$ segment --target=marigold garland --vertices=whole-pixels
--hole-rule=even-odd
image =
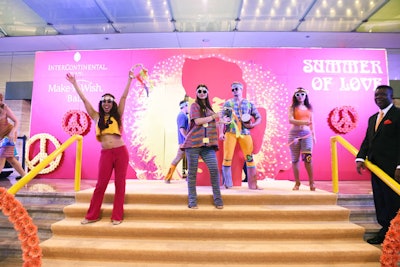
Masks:
[[[13,194],[8,193],[6,189],[0,186],[0,208],[5,216],[7,216],[9,221],[13,224],[14,228],[18,232],[18,237],[21,242],[22,258],[24,262],[23,267],[37,267],[41,266],[42,251],[39,244],[40,242],[37,232],[38,232],[37,226],[33,222],[32,218],[30,217],[28,213],[19,200],[16,199]]]
[[[49,134],[45,133],[41,133],[43,134],[37,134],[28,139],[26,146],[26,162],[29,169],[34,169],[35,165],[40,163],[41,162],[51,153],[47,154],[46,152],[47,140],[51,141],[55,147],[55,149],[57,149],[61,146],[59,141],[53,136]],[[60,153],[48,166],[39,172],[39,174],[46,174],[51,172],[55,170],[59,165],[62,157],[62,153]],[[31,147],[38,139],[40,142],[40,152],[31,160],[29,160]]]
[[[397,267],[400,260],[400,210],[394,219],[392,219],[390,227],[386,234],[385,239],[382,245],[382,254],[380,260],[382,267]]]
[[[358,114],[355,108],[351,106],[344,106],[340,107],[335,108],[329,113],[328,118],[328,124],[329,126],[335,133],[340,134],[344,134],[348,133],[356,128],[358,121]]]

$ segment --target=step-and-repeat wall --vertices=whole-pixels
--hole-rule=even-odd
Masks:
[[[178,149],[176,118],[179,111],[179,102],[187,96],[191,104],[196,97],[195,91],[197,84],[206,84],[209,89],[209,96],[215,111],[220,111],[223,102],[232,97],[230,85],[234,81],[240,81],[245,85],[244,96],[255,103],[263,117],[262,124],[252,130],[255,146],[255,156],[259,178],[293,179],[287,138],[290,126],[288,122],[288,110],[296,87],[306,87],[314,111],[315,129],[317,140],[313,154],[315,180],[331,180],[330,136],[340,135],[358,148],[365,134],[368,117],[378,111],[374,101],[374,89],[381,84],[388,84],[386,50],[358,49],[278,48],[240,48],[230,49],[205,48],[199,49],[155,49],[40,52],[36,53],[32,104],[28,167],[32,168],[43,158],[73,134],[84,134],[82,179],[93,179],[97,178],[97,165],[101,147],[95,136],[95,124],[88,117],[83,104],[72,86],[65,78],[66,73],[74,74],[86,96],[97,110],[102,94],[111,93],[119,100],[128,78],[129,69],[133,69],[137,77],[132,84],[123,118],[125,139],[130,155],[128,178],[147,179],[162,179]],[[39,176],[48,178],[74,178],[75,145],[70,148]],[[341,180],[369,179],[368,175],[359,176],[355,170],[354,156],[338,145],[340,175]],[[243,164],[243,156],[238,148],[233,164],[234,180],[241,179]],[[201,163],[199,167],[199,182],[208,180],[207,168]],[[222,161],[222,143],[217,157]],[[303,169],[302,180],[307,177]]]

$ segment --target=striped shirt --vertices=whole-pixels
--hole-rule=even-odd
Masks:
[[[213,146],[217,148],[218,144],[218,138],[216,124],[215,120],[205,124],[201,125],[196,125],[194,120],[201,117],[201,109],[199,104],[193,103],[190,108],[190,113],[191,123],[189,131],[186,137],[186,139],[181,148],[190,148],[206,146],[210,147]],[[210,116],[215,113],[211,110],[207,108],[205,117]]]

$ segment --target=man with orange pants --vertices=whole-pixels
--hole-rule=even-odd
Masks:
[[[223,183],[226,189],[233,186],[231,168],[232,160],[236,144],[238,142],[244,155],[247,169],[248,189],[261,189],[257,184],[256,168],[253,156],[253,141],[249,131],[261,122],[261,116],[254,104],[243,97],[243,84],[239,82],[233,82],[231,86],[233,97],[224,103],[224,110],[223,119],[226,123],[225,130],[223,129],[225,124],[220,124],[219,138],[224,141],[224,145],[222,169]],[[254,121],[250,120],[253,116]]]

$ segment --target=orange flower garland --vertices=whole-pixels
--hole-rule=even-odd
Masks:
[[[392,221],[389,230],[386,234],[385,239],[382,246],[382,254],[380,260],[382,267],[397,267],[400,260],[400,212],[398,212],[396,217]]]
[[[21,203],[21,202],[16,199],[13,194],[8,193],[6,189],[0,186],[0,208],[5,216],[7,216],[9,221],[13,224],[15,230],[19,232],[18,237],[21,242],[22,256],[24,262],[23,267],[37,267],[41,266],[42,251],[39,245],[39,239],[37,234],[38,230],[28,213]]]

